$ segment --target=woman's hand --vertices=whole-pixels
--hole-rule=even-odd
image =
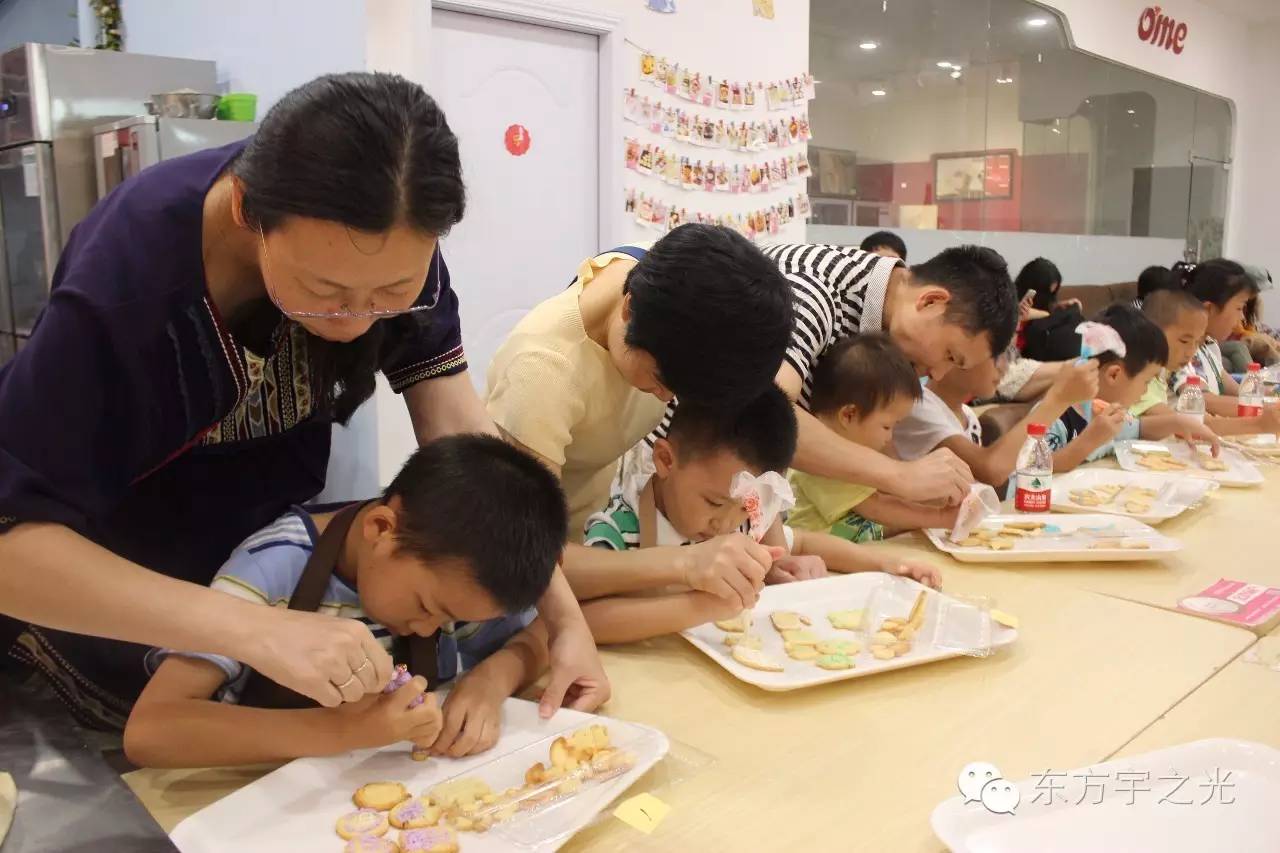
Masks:
[[[421,677],[415,677],[390,694],[370,696],[356,703],[344,706],[336,712],[344,717],[345,741],[353,748],[375,748],[410,740],[417,748],[428,748],[437,740],[444,722],[435,694],[425,693],[428,683]],[[423,700],[414,706],[414,700],[419,698]]]
[[[263,675],[328,707],[359,700],[367,694],[379,692],[389,682],[393,661],[365,625],[357,621],[320,614],[246,604],[239,646],[243,649],[235,656]]]
[[[550,666],[550,679],[540,699],[540,715],[545,719],[553,715],[558,708],[565,704],[575,710],[592,711],[604,703],[610,697],[611,689],[592,635],[584,618],[580,618],[561,626],[551,637],[549,646]]]

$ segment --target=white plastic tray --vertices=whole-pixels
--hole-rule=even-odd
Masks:
[[[1262,484],[1264,479],[1258,467],[1237,451],[1227,448],[1222,449],[1219,459],[1228,466],[1226,471],[1213,471],[1203,468],[1194,460],[1192,450],[1185,442],[1116,442],[1116,459],[1123,470],[1134,472],[1151,472],[1138,464],[1140,457],[1134,450],[1147,448],[1167,450],[1174,459],[1187,464],[1188,468],[1184,471],[1170,472],[1177,476],[1185,476],[1213,481],[1228,487],[1250,487]],[[1208,452],[1207,444],[1203,449]]]
[[[1272,433],[1263,433],[1261,434],[1245,435],[1226,437],[1222,440],[1229,445],[1243,448],[1255,454],[1267,456],[1280,454],[1280,437]]]
[[[1280,845],[1273,826],[1280,806],[1280,750],[1258,743],[1228,739],[1208,739],[1069,771],[1054,781],[1061,786],[1049,805],[1042,776],[1015,783],[1020,800],[1012,814],[991,812],[980,802],[965,803],[959,795],[943,802],[932,812],[931,823],[936,836],[954,853],[1080,853],[1134,853],[1148,850],[1163,853],[1202,853],[1209,850],[1236,853],[1274,853]],[[1209,787],[1214,774],[1232,787]],[[1172,794],[1180,776],[1189,779]],[[1039,783],[1041,800],[1034,801]],[[1085,773],[1101,777],[1085,780]]]
[[[1063,516],[1022,514],[992,516],[984,521],[980,528],[998,529],[1006,522],[1044,521],[1048,527],[1040,536],[1015,538],[1011,549],[998,551],[982,546],[963,547],[951,541],[947,529],[929,529],[924,532],[935,547],[962,562],[986,563],[1105,562],[1134,561],[1156,559],[1181,550],[1182,546],[1177,540],[1162,535],[1147,525],[1130,518],[1106,514]],[[1093,542],[1118,538],[1147,544],[1147,548],[1089,547]],[[1075,536],[1070,535],[1081,530],[1086,532]]]
[[[751,632],[763,637],[763,650],[783,665],[782,672],[761,671],[742,665],[731,656],[732,649],[723,643],[725,632],[710,622],[682,632],[683,637],[738,679],[769,691],[788,691],[961,656],[962,652],[934,647],[931,642],[936,626],[938,603],[944,594],[928,590],[925,620],[911,651],[900,657],[882,661],[873,657],[863,633],[833,629],[826,615],[834,611],[865,608],[873,588],[891,576],[878,572],[861,572],[765,587],[753,612],[755,624]],[[823,670],[810,661],[793,660],[786,655],[781,637],[768,620],[774,610],[789,610],[803,614],[811,620],[810,630],[824,638],[856,640],[862,646],[853,668],[845,670]],[[992,624],[991,647],[995,649],[1015,642],[1017,630]],[[911,581],[905,581],[922,589],[926,588]]]
[[[498,791],[523,784],[525,771],[536,761],[548,762],[546,747],[554,737],[596,723],[607,726],[612,743],[636,753],[636,765],[619,777],[583,789],[573,796],[532,815],[520,815],[483,833],[459,833],[460,847],[468,853],[507,851],[555,851],[666,754],[670,741],[657,729],[562,708],[550,721],[540,720],[537,704],[511,698],[504,704],[502,734],[497,746],[485,753],[463,759],[431,758],[423,763],[411,760],[407,743],[335,756],[295,760],[182,821],[170,835],[181,853],[213,853],[217,851],[260,851],[308,853],[342,850],[343,842],[333,828],[338,817],[355,810],[351,796],[363,784],[380,781],[400,781],[415,796],[455,776],[479,776]]]
[[[1218,486],[1209,480],[1152,473],[1135,473],[1121,470],[1097,468],[1085,468],[1054,476],[1051,494],[1051,509],[1057,512],[1084,514],[1102,514],[1127,517],[1149,524],[1159,524],[1182,513],[1204,500],[1206,494]],[[1158,495],[1147,512],[1140,514],[1126,512],[1120,505],[1087,506],[1075,504],[1069,496],[1072,491],[1091,488],[1110,484],[1155,489]]]

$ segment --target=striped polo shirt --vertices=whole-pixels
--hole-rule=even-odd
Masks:
[[[812,389],[812,376],[819,357],[833,344],[858,334],[882,331],[884,302],[891,273],[902,261],[846,246],[802,244],[786,244],[766,247],[763,252],[777,264],[792,287],[795,315],[793,334],[784,359],[801,375],[803,384],[800,402],[807,410]]]

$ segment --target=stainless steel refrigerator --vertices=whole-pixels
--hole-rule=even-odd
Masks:
[[[146,113],[144,102],[154,93],[188,88],[199,92],[215,92],[216,75],[214,62],[27,43],[0,54],[0,365],[24,344],[48,298],[57,259],[73,226],[83,218],[98,198],[93,128],[103,123]]]

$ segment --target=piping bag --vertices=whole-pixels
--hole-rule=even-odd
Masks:
[[[795,497],[788,481],[776,472],[766,472],[757,478],[745,470],[735,475],[731,482],[730,497],[741,502],[748,515],[748,534],[759,543],[781,513],[795,506]],[[750,628],[750,610],[746,610],[747,619],[746,626]]]
[[[961,542],[988,517],[999,512],[1000,504],[997,494],[990,485],[983,483],[975,483],[970,486],[969,494],[962,500],[957,513],[957,517],[949,538],[954,543]]]
[[[1075,330],[1081,337],[1081,354],[1077,364],[1106,352],[1111,352],[1122,358],[1126,355],[1126,347],[1118,332],[1113,328],[1105,324],[1091,321],[1087,321],[1078,325]],[[1092,404],[1087,402],[1083,405],[1085,421],[1092,421]]]

